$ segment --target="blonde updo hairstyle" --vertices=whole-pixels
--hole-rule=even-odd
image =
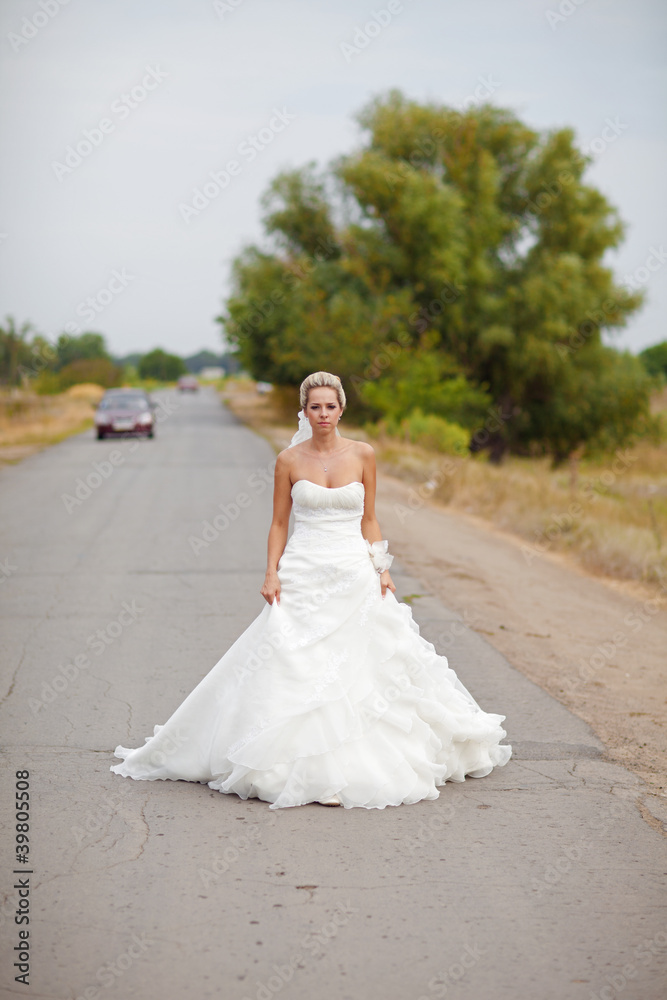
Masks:
[[[301,383],[300,390],[300,406],[305,412],[308,402],[309,391],[314,388],[325,387],[331,388],[336,391],[337,397],[342,410],[346,408],[346,397],[339,377],[328,372],[320,371],[311,374]]]

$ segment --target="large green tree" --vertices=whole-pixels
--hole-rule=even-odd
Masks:
[[[541,134],[527,127],[511,111],[486,105],[460,113],[444,106],[411,102],[395,91],[370,103],[358,116],[366,138],[361,150],[338,160],[321,176],[312,165],[277,176],[264,197],[264,225],[273,245],[248,247],[233,264],[233,291],[220,318],[244,365],[255,377],[295,385],[312,369],[334,370],[354,388],[352,403],[373,410],[410,404],[406,392],[423,369],[430,380],[428,392],[415,392],[414,406],[423,408],[426,393],[431,412],[466,422],[497,459],[508,449],[522,453],[551,453],[558,462],[582,443],[608,447],[624,443],[646,426],[651,379],[633,357],[602,343],[602,332],[618,330],[641,304],[643,296],[616,285],[612,271],[601,263],[605,252],[619,245],[625,230],[614,207],[582,178],[589,160],[576,148],[574,132],[566,127]],[[434,371],[441,382],[442,392],[433,391]]]

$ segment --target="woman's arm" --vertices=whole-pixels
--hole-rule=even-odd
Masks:
[[[289,464],[282,453],[277,457],[274,475],[273,516],[268,536],[267,555],[267,569],[261,592],[267,603],[272,604],[274,599],[280,604],[280,582],[277,571],[278,563],[284,551],[287,540],[290,512],[292,503]]]
[[[363,473],[363,484],[365,489],[364,510],[361,523],[362,536],[371,543],[382,540],[382,533],[375,512],[376,480],[376,467],[375,454],[371,445],[363,443],[359,445],[362,449]],[[387,589],[395,593],[396,588],[387,569],[380,576],[382,596],[384,599]]]

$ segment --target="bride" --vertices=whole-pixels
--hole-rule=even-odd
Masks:
[[[484,776],[510,759],[512,746],[502,744],[504,715],[484,713],[443,657],[420,634],[408,605],[397,602],[389,568],[392,563],[375,514],[376,468],[372,446],[340,436],[337,428],[347,402],[339,377],[319,371],[307,377],[300,387],[300,426],[289,447],[277,456],[266,574],[261,592],[268,605],[161,727],[136,750],[117,746],[115,756],[123,760],[110,768],[119,775],[148,780],[184,780],[205,783],[217,791],[266,800],[272,809],[315,803],[379,809],[436,798],[444,782]],[[295,528],[288,541],[289,511],[294,512]]]

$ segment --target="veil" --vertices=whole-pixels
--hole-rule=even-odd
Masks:
[[[293,436],[288,447],[292,447],[305,441],[312,437],[312,429],[309,421],[305,414],[305,410],[300,410],[298,414],[299,424],[298,429]],[[336,435],[340,436],[340,432],[336,426]]]
[[[303,409],[298,412],[298,418],[299,422],[298,429],[293,436],[288,447],[291,447],[300,443],[312,437],[312,429]]]

